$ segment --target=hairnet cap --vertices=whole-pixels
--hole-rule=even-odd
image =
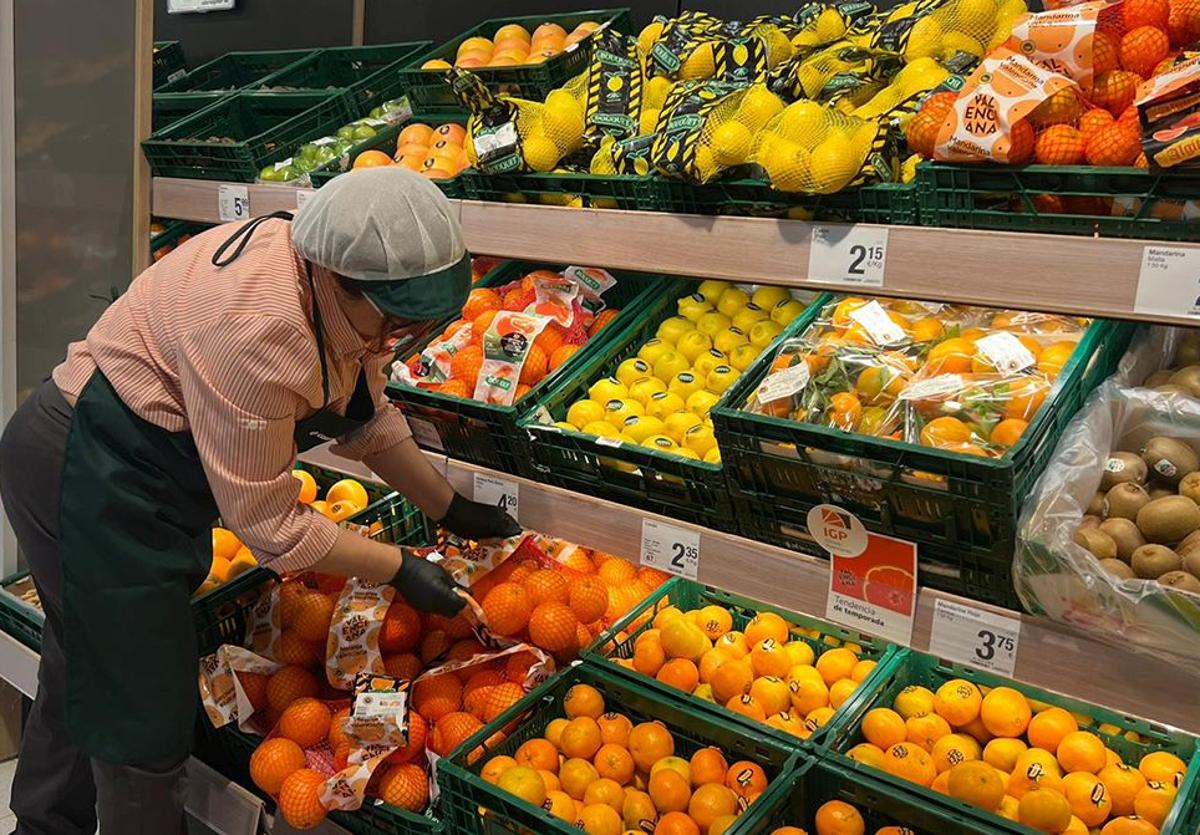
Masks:
[[[297,214],[292,229],[294,247],[302,257],[347,278],[364,283],[362,288],[387,314],[414,319],[436,319],[457,313],[465,302],[471,279],[470,263],[459,223],[448,200],[433,182],[412,171],[398,166],[356,170],[336,178],[315,193]]]

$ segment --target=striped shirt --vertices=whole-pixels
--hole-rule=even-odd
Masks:
[[[98,366],[127,405],[144,420],[169,431],[191,431],[224,523],[249,546],[261,563],[281,572],[307,568],[329,553],[339,532],[335,523],[297,501],[300,483],[290,475],[295,457],[294,424],[323,406],[320,366],[311,317],[310,292],[303,262],[291,246],[291,223],[280,219],[263,222],[238,260],[220,269],[210,264],[213,251],[239,227],[226,224],[194,237],[138,276],[119,300],[112,304],[83,340],[71,345],[66,359],[52,374],[63,393],[76,399]],[[363,367],[377,408],[375,419],[334,446],[339,455],[357,460],[393,447],[412,435],[402,414],[388,403],[384,390],[389,354],[371,354],[338,304],[334,274],[314,264],[313,268],[328,363],[330,408],[343,415]]]

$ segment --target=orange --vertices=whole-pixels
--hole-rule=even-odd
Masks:
[[[767,638],[754,646],[750,653],[751,665],[753,671],[756,676],[774,676],[780,678],[785,677],[792,666],[790,656],[783,644],[772,638]]]
[[[547,791],[543,780],[538,771],[527,766],[516,765],[505,770],[500,776],[497,784],[498,788],[534,805],[540,805],[545,801]]]
[[[920,431],[920,441],[922,445],[938,448],[942,448],[965,443],[971,440],[972,436],[970,428],[956,417],[942,416],[929,421]]]
[[[965,734],[952,733],[945,736],[936,741],[930,752],[936,768],[939,773],[947,771],[964,762],[979,760],[981,751],[978,742]]]
[[[877,665],[876,660],[865,659],[856,663],[851,672],[850,678],[857,683],[861,683],[867,678]]]
[[[983,749],[982,758],[992,766],[1007,773],[1011,773],[1014,769],[1018,759],[1028,748],[1025,742],[1019,739],[999,738],[988,742]]]
[[[874,708],[867,712],[861,724],[861,729],[864,737],[873,745],[884,750],[907,740],[907,734],[905,720],[895,711],[885,708]]]
[[[541,770],[557,771],[559,765],[558,750],[548,739],[536,738],[527,741],[518,748],[514,758],[517,764]]]
[[[470,345],[456,352],[451,361],[451,378],[466,382],[470,388],[475,385],[483,360],[483,353],[482,348],[476,345]]]
[[[749,652],[749,646],[743,633],[736,631],[731,631],[722,636],[715,644],[715,647],[730,653],[733,658],[737,659],[744,658]]]
[[[454,674],[443,674],[416,681],[412,688],[413,707],[427,720],[436,723],[441,717],[459,710],[462,705],[462,683]]]
[[[550,355],[548,363],[548,371],[553,372],[566,363],[582,346],[575,344],[564,344],[554,350]]]
[[[717,818],[710,827],[707,835],[724,835],[731,830],[738,819],[736,815],[727,815]],[[790,831],[795,828],[784,828],[781,830],[776,830],[772,835],[779,832],[779,835],[806,835],[802,830]]]
[[[749,663],[739,660],[723,663],[711,677],[709,683],[712,688],[714,698],[718,703],[723,704],[736,697],[748,693],[754,678],[753,672]]]
[[[1134,814],[1134,801],[1137,795],[1147,784],[1145,776],[1138,770],[1121,763],[1116,763],[1102,768],[1097,777],[1105,786],[1112,805],[1111,814],[1115,816],[1126,816]]]
[[[584,804],[589,805],[601,804],[609,806],[618,812],[623,805],[625,790],[619,781],[601,776],[601,778],[594,781],[586,788],[583,800]]]
[[[738,806],[738,797],[732,790],[718,783],[707,783],[699,786],[692,795],[687,808],[688,813],[692,819],[700,828],[702,832],[706,832],[715,820],[722,816],[736,813]]]
[[[974,341],[960,337],[952,337],[937,344],[930,350],[926,362],[926,369],[932,375],[942,374],[965,373],[971,370],[971,362],[976,350]]]
[[[1056,752],[1058,761],[1065,772],[1082,771],[1095,774],[1105,767],[1107,763],[1104,743],[1094,734],[1084,731],[1072,731],[1062,737]]]
[[[1101,831],[1101,835],[1158,835],[1159,829],[1148,822],[1134,816],[1114,818],[1107,823]]]
[[[311,592],[297,598],[295,602],[296,607],[292,627],[299,637],[308,641],[325,641],[328,635],[335,605],[332,597],[316,592]]]
[[[1099,826],[1109,818],[1112,808],[1112,801],[1104,784],[1094,775],[1082,772],[1073,772],[1064,777],[1061,786],[1071,808],[1072,814],[1089,827]]]
[[[231,560],[237,555],[238,551],[242,548],[242,544],[238,538],[233,532],[221,527],[213,527],[212,532],[212,553],[214,560],[218,559]],[[305,472],[304,475],[311,480],[312,476]],[[316,487],[314,481],[313,488],[314,499]],[[300,494],[303,498],[304,491]]]
[[[846,756],[853,760],[878,769],[883,769],[884,761],[884,751],[876,745],[869,743],[859,743],[846,752]]]
[[[352,168],[357,169],[379,167],[392,165],[393,161],[391,157],[386,153],[378,150],[368,150],[360,153],[355,159]]]
[[[751,800],[766,789],[768,781],[765,772],[758,764],[745,760],[732,763],[726,774],[725,785],[732,790],[740,797],[747,800]]]
[[[306,767],[293,772],[283,781],[279,790],[278,809],[289,825],[297,829],[310,829],[318,825],[327,816],[327,811],[319,798],[326,784],[326,777]]]
[[[693,754],[690,760],[690,774],[692,786],[699,786],[710,783],[723,784],[728,770],[728,764],[721,751],[713,747],[699,749]]]
[[[937,776],[936,768],[928,752],[916,745],[906,742],[902,742],[892,746],[885,751],[883,769],[890,774],[924,786],[929,786]]]
[[[561,736],[563,731],[570,720],[561,717],[552,720],[548,723],[544,734],[544,738],[555,746],[557,750],[561,750]]]
[[[765,676],[757,679],[752,683],[749,695],[757,701],[763,708],[766,714],[786,713],[791,708],[790,692],[789,685],[783,679],[773,676]],[[850,682],[851,689],[855,683]]]
[[[268,677],[262,674],[238,671],[236,677],[253,709],[256,712],[267,706],[266,688]]]
[[[501,636],[508,637],[517,635],[526,628],[533,610],[533,605],[525,588],[517,583],[505,582],[495,586],[485,595],[481,604],[486,622],[491,630]]]
[[[788,637],[788,628],[786,622],[779,615],[772,612],[760,612],[750,620],[743,632],[747,646],[753,647],[758,645],[767,638],[771,638],[778,644],[786,644]]]
[[[462,308],[461,315],[464,320],[475,322],[483,313],[490,311],[494,312],[500,310],[502,302],[501,297],[496,291],[489,288],[476,288],[469,292],[466,304]]]
[[[920,717],[916,717],[906,720],[906,737],[908,741],[919,746],[929,753],[937,741],[951,733],[951,729],[946,720],[936,714]]]
[[[918,685],[908,685],[895,697],[893,708],[906,720],[915,716],[924,716],[933,712],[934,704],[934,694],[928,689]]]
[[[602,744],[612,744],[624,747],[628,745],[629,735],[632,728],[632,723],[626,716],[613,712],[603,714],[596,719],[601,735]]]
[[[519,378],[520,383],[532,386],[544,379],[548,372],[548,355],[542,348],[535,344],[530,346],[521,367]]]
[[[281,663],[309,667],[315,667],[318,663],[318,657],[314,642],[306,641],[299,637],[293,630],[285,629],[281,633],[277,658]]]
[[[658,821],[653,830],[653,835],[701,835],[701,831],[695,821],[688,815],[680,811],[672,811],[662,816]]]
[[[724,704],[725,708],[738,714],[761,722],[766,720],[766,713],[763,707],[755,698],[748,694],[744,694],[740,696],[736,696]]]
[[[1032,717],[1032,711],[1024,695],[1015,689],[1007,687],[996,687],[983,698],[980,711],[980,718],[987,731],[997,737],[1019,737],[1024,733]]]
[[[637,577],[637,567],[627,560],[610,556],[598,569],[597,576],[610,586],[631,581]]]
[[[854,431],[862,417],[863,411],[861,402],[856,395],[846,392],[838,392],[829,397],[828,420],[829,424],[847,431]]]
[[[519,685],[512,682],[506,682],[488,689],[487,695],[483,705],[483,721],[491,722],[524,697],[526,691]]]
[[[1068,341],[1062,341],[1053,344],[1044,349],[1038,359],[1037,368],[1052,379],[1057,377],[1075,349],[1076,343]],[[1108,131],[1097,138],[1102,138]]]
[[[274,796],[278,794],[284,780],[293,773],[305,767],[306,761],[304,752],[295,742],[284,738],[272,738],[261,743],[254,752],[250,760],[250,775],[255,785],[268,794]]]
[[[421,637],[422,628],[420,614],[403,600],[395,599],[389,606],[385,614],[379,635],[379,649],[386,653],[408,653],[417,645]]]
[[[397,139],[397,146],[412,143],[424,145],[430,144],[433,138],[433,130],[429,125],[421,123],[413,123],[405,127],[400,133]]]
[[[278,724],[278,728],[280,735],[293,741],[302,748],[313,747],[326,739],[329,735],[332,717],[332,713],[326,705],[314,698],[303,698],[294,702],[283,711]]]
[[[1171,784],[1178,786],[1182,784],[1182,778],[1186,770],[1186,765],[1183,760],[1167,751],[1156,751],[1145,755],[1139,763],[1138,769],[1146,779]]]
[[[559,777],[563,790],[575,800],[582,800],[588,786],[600,777],[592,762],[579,758],[571,758],[562,764],[559,771]]]
[[[992,444],[1006,449],[1015,445],[1029,425],[1026,420],[1009,418],[1001,421],[992,429],[990,440]]]
[[[678,812],[686,810],[691,796],[691,790],[689,781],[675,770],[668,768],[663,768],[651,774],[648,785],[648,792],[657,810],[663,814],[674,811]]]
[[[697,619],[697,624],[711,641],[717,641],[725,634],[732,630],[733,624],[732,616],[727,609],[714,605],[709,605],[700,610]]]
[[[1009,400],[1006,406],[1005,413],[1007,418],[1014,419],[1030,420],[1039,410],[1045,399],[1050,386],[1043,380],[1029,379],[1012,387]]]
[[[809,715],[817,710],[827,707],[829,703],[829,692],[823,681],[819,678],[819,674],[796,679],[793,675],[795,668],[789,674],[789,687],[793,711],[805,716]]]
[[[592,623],[602,618],[608,606],[608,590],[606,584],[598,577],[588,575],[572,580],[568,592],[568,603],[576,616],[581,623]]]
[[[576,804],[573,798],[561,790],[548,790],[546,799],[542,805],[545,810],[555,817],[570,824],[574,823],[576,816]]]
[[[1027,730],[1027,736],[1030,744],[1034,747],[1043,749],[1052,753],[1057,753],[1060,744],[1064,737],[1078,730],[1078,723],[1071,713],[1060,707],[1051,707],[1038,713],[1030,720]]]
[[[560,746],[564,754],[570,758],[581,758],[590,760],[602,746],[599,727],[596,721],[589,716],[579,716],[570,721],[561,733]]]
[[[661,667],[656,676],[657,680],[687,693],[693,692],[699,683],[699,673],[695,664],[690,660],[683,658],[676,658],[668,661]]]
[[[400,765],[389,766],[379,779],[377,791],[380,799],[389,804],[413,812],[422,812],[429,803],[429,785],[427,775],[419,765],[409,763]]]
[[[446,756],[484,726],[479,719],[468,713],[457,711],[445,715],[438,720],[433,733],[430,738],[430,750],[441,756]],[[557,756],[554,763],[557,764]]]
[[[384,761],[390,764],[402,764],[411,761],[424,754],[426,747],[426,741],[428,734],[428,730],[425,720],[416,710],[411,710],[409,714],[408,736],[405,745],[396,749]]]
[[[841,679],[849,678],[858,660],[857,656],[849,650],[844,648],[837,648],[826,651],[818,658],[815,665],[826,685],[831,686],[837,681]]]
[[[570,607],[564,603],[548,602],[536,606],[530,615],[528,628],[530,640],[534,645],[553,653],[572,651],[578,650],[578,631],[579,622]]]
[[[589,835],[619,835],[622,831],[622,822],[619,813],[610,806],[602,804],[591,804],[583,807],[578,813],[576,826]]]
[[[632,780],[635,770],[634,761],[628,750],[618,744],[606,743],[599,748],[594,757],[593,764],[601,777],[614,781],[620,785],[626,785]]]
[[[934,702],[934,711],[952,726],[959,727],[969,724],[978,716],[983,697],[978,688],[972,683],[963,679],[953,679],[943,684],[936,692]]]
[[[1052,833],[1062,832],[1070,823],[1071,807],[1063,795],[1055,791],[1039,788],[1028,792],[1020,800],[1018,810],[1018,821],[1024,825],[1041,832]]]
[[[630,730],[628,747],[638,769],[646,773],[660,759],[674,754],[674,740],[671,734],[663,724],[654,721],[637,724]]]
[[[319,684],[315,676],[306,669],[296,666],[285,666],[269,677],[266,689],[267,702],[271,709],[281,713],[296,699],[315,697],[319,691]]]
[[[498,755],[489,759],[480,772],[480,776],[488,783],[494,785],[498,783],[499,778],[507,769],[517,765],[516,761],[511,757],[504,755]]]
[[[565,576],[549,569],[539,569],[526,576],[522,583],[531,601],[535,607],[541,603],[554,602],[566,604],[569,598],[569,585]]]
[[[1136,815],[1157,827],[1161,828],[1175,800],[1177,789],[1171,784],[1151,780],[1137,794],[1134,801],[1134,810]]]
[[[814,822],[818,835],[862,835],[865,831],[865,823],[859,811],[853,806],[843,801],[837,800],[830,800],[820,806],[816,813]]]
[[[827,724],[832,718],[834,714],[833,708],[827,707],[823,707],[812,711],[808,714],[805,720],[806,727],[811,732]]]
[[[354,479],[343,479],[331,486],[325,497],[325,501],[331,505],[341,501],[349,501],[358,506],[364,508],[370,503],[367,492],[361,483]]]
[[[1005,783],[993,767],[982,761],[969,761],[957,764],[950,769],[947,786],[949,796],[991,812],[997,809],[1006,792]]]
[[[651,798],[646,792],[627,787],[621,810],[623,822],[626,830],[645,831],[652,828],[657,819],[658,814]]]
[[[710,683],[717,670],[728,661],[732,660],[732,655],[725,650],[718,648],[713,648],[702,655],[698,665],[699,681],[703,683]]]
[[[1030,792],[1036,789],[1045,789],[1060,792],[1062,787],[1062,779],[1058,773],[1056,764],[1052,768],[1043,763],[1027,759],[1023,757],[1018,759],[1017,764],[1010,776],[1007,787],[1007,794],[1015,798],[1020,799]]]

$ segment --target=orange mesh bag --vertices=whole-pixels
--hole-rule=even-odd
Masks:
[[[1075,81],[1085,93],[1091,90],[1096,76],[1118,67],[1122,33],[1121,0],[1093,0],[1060,9],[1025,15],[1015,22],[1007,46],[1040,67],[1066,76]]]

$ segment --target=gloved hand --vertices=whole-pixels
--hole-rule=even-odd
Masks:
[[[450,617],[456,615],[466,603],[465,599],[456,592],[457,586],[446,571],[438,565],[404,552],[402,564],[390,583],[414,609]]]
[[[444,517],[437,521],[440,525],[461,538],[476,541],[491,539],[505,539],[522,533],[522,528],[514,518],[499,507],[469,500],[456,492]]]

